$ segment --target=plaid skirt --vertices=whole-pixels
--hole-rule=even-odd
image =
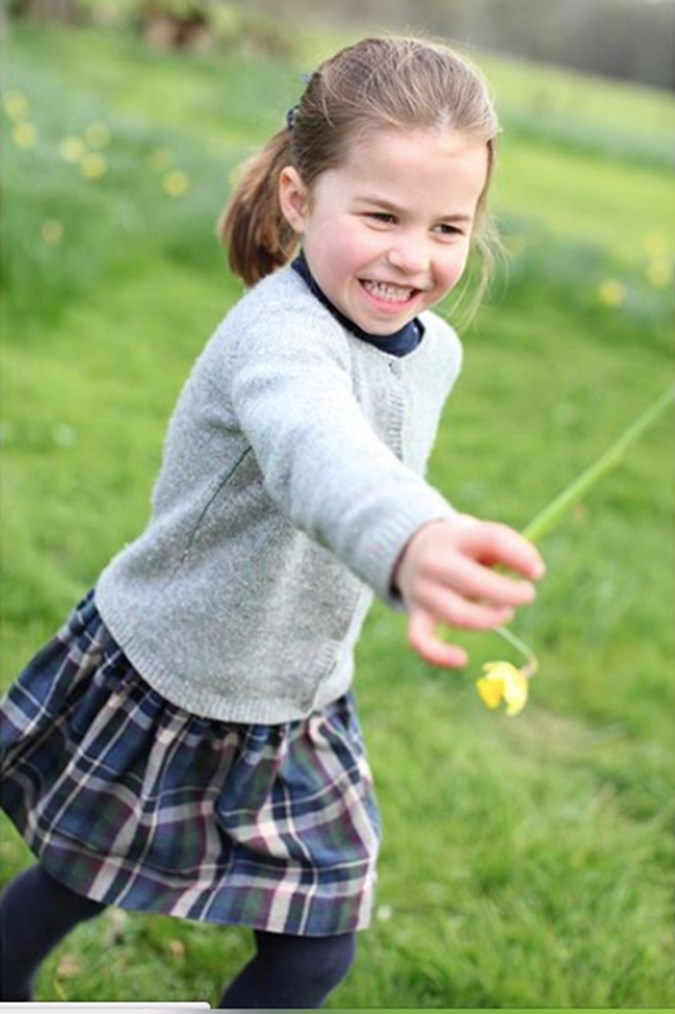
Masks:
[[[34,658],[9,691],[0,710],[0,746],[2,750],[2,806],[48,872],[80,894],[118,907],[299,935],[322,936],[350,932],[368,926],[372,906],[379,835],[379,818],[363,741],[351,694],[306,719],[275,726],[231,724],[193,715],[168,702],[142,679],[104,625],[91,593],[74,610],[64,627]]]

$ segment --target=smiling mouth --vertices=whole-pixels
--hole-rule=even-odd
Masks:
[[[377,300],[394,305],[409,303],[420,291],[419,289],[371,280],[362,280],[361,284],[366,291]]]

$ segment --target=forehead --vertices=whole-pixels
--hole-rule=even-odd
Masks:
[[[355,132],[348,142],[343,160],[339,166],[322,174],[326,182],[357,197],[364,192],[400,201],[425,198],[431,200],[475,204],[483,190],[487,176],[488,154],[486,142],[470,134],[453,129],[425,129],[403,130],[391,128]]]

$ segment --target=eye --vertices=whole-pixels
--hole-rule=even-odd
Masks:
[[[390,212],[380,211],[374,211],[365,213],[367,218],[377,223],[385,225],[391,225],[396,223],[396,218],[394,214]]]
[[[461,227],[450,223],[440,223],[433,228],[438,234],[444,237],[450,237],[463,236],[465,233]]]

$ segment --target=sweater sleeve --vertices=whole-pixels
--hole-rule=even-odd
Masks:
[[[314,325],[300,312],[291,319],[284,314],[283,333],[260,318],[228,346],[228,381],[232,408],[258,462],[268,494],[295,526],[329,550],[391,606],[400,607],[400,598],[392,588],[393,572],[401,552],[412,534],[425,523],[455,514],[453,508],[433,487],[403,464],[372,427],[354,394],[348,346],[338,326]]]

